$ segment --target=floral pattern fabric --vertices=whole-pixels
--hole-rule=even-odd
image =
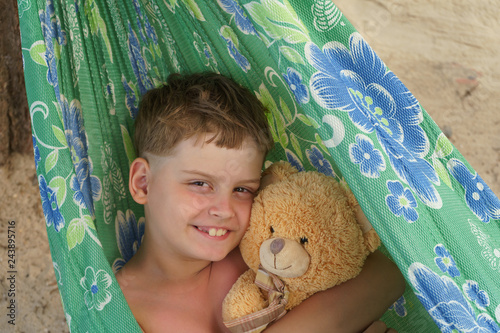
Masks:
[[[500,257],[500,201],[434,123],[412,94],[376,54],[330,0],[222,0],[215,1],[145,0],[121,1],[78,0],[25,0],[19,2],[23,54],[33,134],[34,156],[46,225],[66,317],[71,331],[141,332],[113,275],[135,254],[141,244],[145,225],[143,208],[134,203],[127,192],[128,167],[135,157],[132,141],[133,125],[141,98],[146,91],[163,83],[170,73],[212,71],[230,76],[250,89],[269,108],[268,119],[276,146],[267,158],[266,164],[286,159],[300,171],[315,170],[336,178],[342,184],[351,188],[384,243],[383,251],[393,258],[407,278],[408,286],[404,295],[389,308],[383,319],[400,332],[499,332],[500,312]]]

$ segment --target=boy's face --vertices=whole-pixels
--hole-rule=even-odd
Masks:
[[[264,156],[251,140],[247,140],[241,149],[233,149],[219,148],[213,143],[206,144],[203,139],[197,142],[194,138],[180,142],[169,157],[155,157],[151,164],[147,184],[147,201],[145,205],[147,229],[147,237],[156,238],[155,243],[161,245],[161,251],[171,252],[165,254],[188,260],[197,259],[212,261],[221,260],[238,245],[248,226],[253,198],[259,187],[261,170]]]

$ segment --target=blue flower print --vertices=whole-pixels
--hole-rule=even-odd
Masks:
[[[411,223],[416,222],[419,216],[415,208],[417,207],[417,203],[410,189],[406,188],[406,190],[399,181],[388,181],[387,186],[391,194],[386,196],[386,203],[392,213],[398,217],[403,216],[407,222]]]
[[[100,199],[101,187],[101,181],[95,176],[91,175],[93,171],[91,163],[88,156],[88,144],[87,135],[84,127],[80,101],[74,100],[69,104],[63,95],[61,95],[61,105],[66,139],[71,151],[71,155],[76,175],[73,175],[71,181],[71,187],[75,193],[73,197],[76,203],[87,208],[93,218],[94,216],[94,205],[93,201]]]
[[[316,102],[323,107],[347,112],[353,124],[365,133],[375,133],[394,170],[402,181],[408,185],[427,206],[434,208],[442,208],[442,200],[434,185],[440,183],[439,177],[431,164],[424,159],[428,152],[430,145],[428,138],[420,124],[423,120],[422,110],[417,100],[396,76],[390,71],[358,33],[353,33],[349,40],[349,49],[339,42],[328,42],[321,51],[314,43],[306,43],[305,52],[308,62],[318,70],[310,78],[310,92]]]
[[[122,84],[124,88],[126,95],[125,97],[126,101],[126,106],[129,111],[130,116],[134,121],[136,117],[138,112],[138,103],[135,90],[132,83],[127,82],[124,76],[122,76]]]
[[[129,31],[128,35],[129,39],[129,51],[128,53],[130,62],[135,76],[137,80],[139,91],[141,95],[145,94],[146,92],[154,87],[152,80],[148,77],[147,68],[147,64],[141,52],[141,47],[138,40],[136,35],[132,28],[132,27],[129,21]]]
[[[351,144],[349,147],[350,158],[353,163],[360,165],[360,170],[363,175],[370,178],[376,178],[380,177],[380,172],[385,170],[386,166],[385,161],[381,152],[373,147],[374,145],[370,138],[364,135],[359,134],[355,136],[356,144]]]
[[[55,232],[59,232],[64,226],[65,222],[64,218],[60,212],[55,191],[48,186],[45,179],[43,175],[38,176],[40,196],[41,194],[42,207],[47,226],[48,227],[54,225]]]
[[[66,139],[70,149],[73,163],[75,165],[80,159],[88,158],[88,144],[87,135],[84,127],[82,111],[80,102],[75,99],[69,104],[65,97],[61,94],[61,100],[60,104],[61,106],[64,125]]]
[[[393,305],[389,307],[389,310],[394,310],[396,314],[400,317],[404,317],[407,315],[407,311],[404,305],[406,304],[406,300],[405,300],[404,296],[401,296]]]
[[[136,23],[139,28],[139,33],[141,40],[145,43],[147,43],[147,40],[145,34],[143,33],[142,24],[141,20],[139,16],[137,16],[136,19]]]
[[[100,311],[111,301],[112,295],[107,289],[111,286],[112,282],[111,276],[103,270],[96,271],[90,266],[85,269],[84,277],[82,277],[80,281],[80,285],[86,290],[84,294],[84,300],[88,310],[96,309],[96,310]]]
[[[420,263],[414,263],[409,267],[408,276],[410,282],[414,287],[418,298],[428,312],[432,317],[442,332],[450,333],[454,330],[461,332],[490,333],[497,333],[500,329],[497,323],[487,314],[479,314],[477,317],[474,311],[461,292],[459,288],[452,279],[446,276],[439,276],[424,265]]]
[[[46,6],[45,11],[40,9],[39,13],[39,17],[41,24],[42,28],[42,32],[45,38],[55,39],[59,45],[65,45],[67,37],[66,36],[66,32],[62,29],[61,24],[59,18],[55,14],[55,8],[52,0],[46,0]]]
[[[40,18],[44,16],[43,21],[41,18],[41,22],[45,23],[44,29],[46,29],[47,35],[49,35],[56,40],[59,45],[66,45],[67,38],[66,33],[62,28],[61,23],[59,17],[55,13],[55,8],[52,0],[47,0],[46,5],[46,12],[40,11]]]
[[[302,82],[302,78],[301,74],[292,68],[287,68],[287,73],[282,75],[295,96],[295,98],[299,104],[306,104],[309,100],[309,92],[306,86]]]
[[[210,68],[214,71],[218,70],[217,69],[217,62],[214,56],[208,43],[204,42],[202,38],[195,32],[193,34],[194,38],[194,42],[193,43],[200,56],[200,58],[204,60],[204,62],[203,60],[205,66]]]
[[[475,281],[468,280],[463,286],[464,292],[468,299],[475,303],[478,308],[484,311],[490,304],[490,300],[488,295],[485,290],[480,290],[477,282]]]
[[[457,159],[451,159],[447,165],[448,168],[453,177],[461,184],[465,191],[465,200],[470,210],[483,222],[488,223],[492,219],[500,219],[500,201],[489,187],[477,173],[472,174],[464,164],[464,163]]]
[[[41,157],[39,149],[37,143],[36,137],[33,135],[32,134],[32,139],[34,151],[34,158],[36,170],[38,167],[38,165],[41,160]]]
[[[158,38],[156,32],[153,27],[150,23],[146,15],[145,17],[145,21],[144,21],[146,33],[147,36],[152,40],[153,44],[157,45],[158,43]]]
[[[248,72],[251,66],[247,59],[242,55],[231,40],[226,39],[228,50],[231,56],[241,68],[243,71]]]
[[[122,268],[135,254],[141,245],[143,239],[145,228],[145,221],[142,216],[137,222],[135,215],[131,210],[127,210],[125,214],[121,211],[117,211],[117,216],[115,222],[115,227],[117,240],[120,253],[122,257],[115,260],[113,264],[113,269],[115,273]]]
[[[220,30],[220,36],[226,41],[229,54],[234,60],[241,68],[244,72],[248,72],[251,67],[249,62],[246,57],[241,54],[237,47],[238,40],[236,35],[233,31],[229,26],[223,26]]]
[[[223,10],[229,14],[233,15],[236,25],[242,33],[248,34],[257,35],[257,32],[241,6],[237,2],[233,0],[218,0],[218,4]]]
[[[310,150],[306,148],[306,155],[310,163],[320,172],[328,176],[336,177],[334,176],[336,176],[334,172],[333,168],[330,162],[326,159],[324,157],[322,153],[316,146],[312,145]]]
[[[47,79],[48,83],[54,87],[56,98],[59,102],[60,94],[58,81],[56,57],[56,50],[59,46],[66,45],[66,32],[62,28],[59,18],[55,14],[55,9],[52,0],[47,0],[45,11],[40,9],[39,15],[40,23],[46,49],[45,54],[45,60],[48,66]],[[58,45],[53,44],[55,40]]]
[[[86,207],[93,219],[94,215],[94,206],[93,201],[99,201],[102,190],[101,182],[96,176],[92,175],[93,170],[92,163],[86,158],[79,161],[75,167],[76,174],[71,177],[71,188],[74,192],[73,198],[76,204],[82,207]]]
[[[435,245],[434,252],[439,256],[435,258],[435,262],[442,272],[447,273],[452,277],[456,277],[460,276],[460,272],[457,267],[455,261],[448,251],[445,248],[442,244]]]
[[[154,29],[151,25],[148,19],[148,17],[143,15],[138,1],[134,0],[133,2],[134,6],[137,16],[137,25],[138,27],[142,27],[142,23],[144,23],[144,29],[146,33],[146,36],[143,34],[142,29],[140,30],[141,38],[144,42],[147,42],[146,37],[150,38],[156,46],[158,43],[158,38],[156,33]]]
[[[293,152],[288,149],[285,149],[285,152],[287,159],[288,162],[299,171],[303,171],[305,170],[300,160]]]
[[[496,333],[500,332],[500,327],[496,321],[487,314],[482,313],[478,316],[477,321],[479,328],[471,332],[490,333]]]

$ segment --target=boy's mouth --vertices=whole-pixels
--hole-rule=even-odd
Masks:
[[[197,229],[205,233],[209,234],[209,236],[216,237],[224,236],[228,231],[227,229],[217,228],[212,228],[195,226]]]

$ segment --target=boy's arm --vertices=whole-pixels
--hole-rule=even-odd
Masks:
[[[357,277],[337,286],[322,292],[315,294],[304,301],[267,329],[265,333],[287,332],[361,332],[382,316],[385,312],[402,294],[405,288],[404,279],[397,266],[380,252],[376,251],[368,257],[362,271]]]

